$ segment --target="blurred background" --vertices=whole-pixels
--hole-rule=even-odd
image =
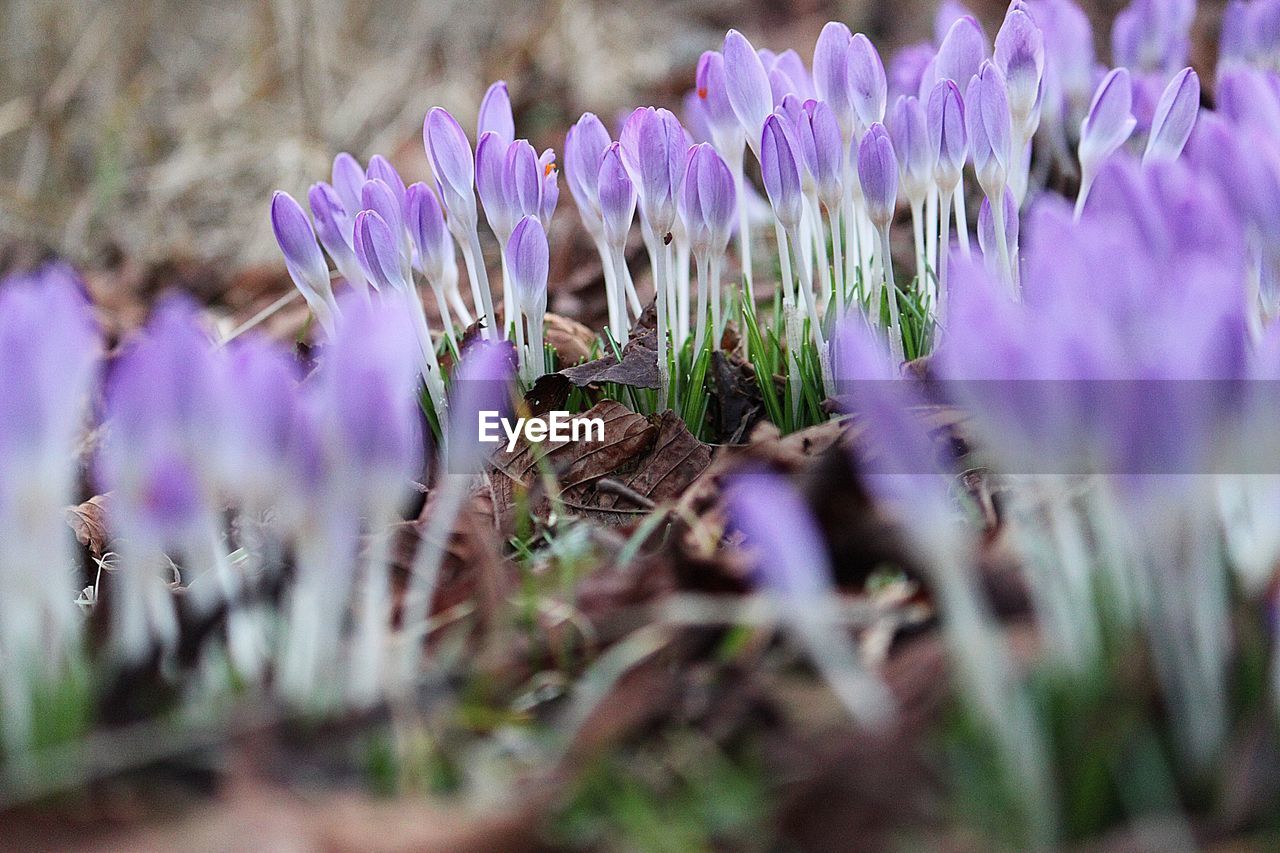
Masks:
[[[280,187],[300,197],[312,182],[326,176],[334,153],[348,150],[364,161],[373,153],[387,154],[409,181],[427,177],[420,125],[430,105],[443,105],[471,128],[480,96],[494,78],[509,81],[520,133],[541,147],[562,148],[564,130],[582,111],[593,110],[609,121],[636,104],[679,106],[701,51],[720,45],[726,27],[739,27],[759,47],[796,48],[807,61],[822,23],[835,18],[869,34],[888,60],[893,48],[932,37],[935,0],[741,2],[716,1],[627,3],[608,0],[389,0],[373,3],[338,0],[243,0],[236,2],[6,0],[0,10],[0,267],[14,264],[14,256],[54,250],[90,270],[120,272],[107,283],[90,281],[107,309],[146,305],[146,293],[177,283],[215,302],[235,288],[250,302],[285,283],[267,217],[270,192]],[[1208,91],[1219,3],[1200,3],[1195,60]],[[1117,0],[1085,2],[1093,17],[1102,58]],[[1006,6],[1002,0],[972,0],[970,8],[994,34]],[[566,192],[558,222],[564,231],[577,223]]]

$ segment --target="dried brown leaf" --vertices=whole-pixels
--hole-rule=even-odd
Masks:
[[[100,557],[107,551],[108,537],[108,530],[106,522],[106,495],[96,495],[79,505],[66,508],[66,519],[80,544],[89,550],[94,557]]]

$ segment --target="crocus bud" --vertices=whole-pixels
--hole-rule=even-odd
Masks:
[[[743,129],[729,100],[723,54],[716,51],[706,51],[700,57],[696,71],[697,95],[703,106],[713,143],[724,153],[740,152],[743,139]]]
[[[730,29],[725,37],[723,50],[726,90],[729,103],[753,149],[757,149],[761,131],[766,118],[772,113],[773,101],[768,76],[759,56],[748,40],[737,29]]]
[[[968,151],[964,106],[957,84],[947,78],[937,83],[930,94],[926,118],[931,150],[935,160],[935,178],[941,188],[950,191],[954,190],[961,178]]]
[[[403,208],[406,188],[404,181],[392,164],[384,157],[380,155],[374,155],[370,160],[366,171],[367,179],[375,179],[383,181],[392,192],[398,204]]]
[[[813,83],[818,99],[828,104],[838,124],[843,139],[852,138],[854,115],[848,83],[848,58],[852,34],[845,24],[833,21],[826,24],[820,34],[815,47],[813,59]]]
[[[760,147],[762,176],[769,200],[776,216],[785,229],[790,230],[798,226],[802,213],[802,193],[800,169],[790,131],[784,118],[777,114],[770,114],[764,122]]]
[[[964,102],[967,135],[976,174],[980,185],[988,196],[999,196],[1006,184],[1013,157],[1011,119],[1004,80],[991,61],[983,61],[978,72],[970,82]]]
[[[1044,69],[1044,40],[1041,30],[1026,12],[1016,7],[1011,7],[996,38],[994,56],[996,65],[1005,79],[1013,127],[1021,138],[1030,140],[1039,124],[1042,80]]]
[[[328,269],[307,216],[295,199],[287,193],[278,191],[273,194],[271,213],[272,227],[284,257],[289,275],[317,316],[327,323],[330,314],[329,305],[333,299]]]
[[[477,130],[477,140],[487,132],[493,132],[507,145],[515,139],[514,119],[506,81],[499,80],[490,85],[480,103]]]
[[[597,192],[604,233],[611,244],[616,245],[624,244],[635,212],[636,196],[633,184],[622,161],[620,144],[616,142],[609,145],[605,152],[598,171]]]
[[[1132,97],[1131,78],[1126,68],[1116,68],[1109,72],[1098,86],[1086,117],[1082,123],[1079,154],[1082,170],[1091,173],[1096,172],[1097,167],[1126,141],[1136,125],[1136,120],[1131,113]]]
[[[767,70],[780,72],[790,84],[788,91],[782,94],[790,93],[797,95],[802,101],[817,97],[816,91],[813,86],[810,74],[799,54],[793,49],[787,49],[776,56],[772,65],[766,65]]]
[[[383,217],[374,210],[366,210],[357,215],[354,234],[354,251],[359,262],[370,282],[379,289],[402,290],[410,286],[403,255],[399,247],[399,241]]]
[[[362,190],[362,210],[369,210],[377,212],[388,226],[398,245],[400,245],[405,228],[404,223],[403,204],[396,199],[394,191],[381,179],[371,179],[366,182]]]
[[[361,191],[364,183],[367,179],[366,171],[351,154],[344,152],[337,154],[332,165],[331,182],[340,199],[347,214],[352,217],[361,210]]]
[[[1143,158],[1143,163],[1160,160],[1174,160],[1180,155],[1193,129],[1199,109],[1200,85],[1198,75],[1189,67],[1175,75],[1163,92],[1157,105]]]
[[[645,113],[638,130],[636,157],[640,182],[640,196],[644,213],[648,218],[653,232],[660,237],[670,231],[676,212],[676,200],[688,148],[684,129],[671,111],[660,109]]]
[[[424,183],[418,182],[407,188],[405,211],[408,229],[423,273],[434,286],[444,283],[446,253],[453,253],[442,210],[433,190]]]
[[[476,187],[486,218],[500,243],[507,241],[515,220],[504,182],[504,177],[508,144],[504,142],[498,133],[488,131],[481,136],[476,148]]]
[[[999,270],[998,243],[989,199],[984,198],[979,212],[978,229],[978,240],[981,251],[989,269],[993,271],[993,276]],[[1016,201],[1011,191],[1006,188],[1004,196],[1004,221],[1006,246],[1015,248],[1018,244],[1019,220]]]
[[[884,121],[887,97],[887,80],[882,60],[874,46],[864,34],[858,32],[850,41],[847,68],[850,100],[854,113],[854,136],[859,139],[873,123]]]
[[[881,228],[886,227],[892,219],[897,198],[898,166],[892,141],[883,124],[877,122],[871,126],[859,144],[857,165],[858,175],[865,199],[868,215],[874,225]]]
[[[934,182],[934,169],[933,156],[929,141],[925,111],[916,96],[900,96],[895,103],[888,127],[899,162],[900,185],[904,194],[912,204],[923,202]]]
[[[521,139],[513,142],[508,146],[505,158],[503,176],[503,185],[513,222],[527,215],[538,216],[541,210],[542,174],[536,151],[528,141]]]
[[[343,278],[354,287],[366,287],[367,283],[355,257],[352,246],[353,223],[335,189],[327,183],[319,182],[312,186],[308,193],[308,198],[315,225],[315,230],[321,244],[332,259]]]
[[[473,188],[475,168],[470,145],[464,132],[452,115],[442,108],[435,107],[430,110],[424,123],[424,143],[444,206],[448,210],[450,226],[457,233],[471,232],[475,227],[477,222],[476,198]]]
[[[844,168],[844,147],[841,127],[832,108],[823,101],[815,101],[809,111],[809,126],[813,140],[813,161],[810,165],[820,200],[833,211],[840,203]]]
[[[933,73],[933,67],[936,51],[929,42],[921,42],[898,49],[891,57],[887,71],[889,97],[913,93],[924,100],[937,78]]]
[[[232,455],[232,477],[238,491],[251,508],[266,508],[280,500],[293,484],[289,463],[297,415],[299,374],[296,363],[289,348],[262,335],[247,334],[232,341],[227,348],[228,393],[232,404],[229,408],[231,445],[237,448]]]
[[[981,27],[972,16],[964,15],[954,21],[940,45],[934,67],[937,79],[951,79],[959,85],[965,85],[976,74],[987,55],[986,39]]]
[[[1128,67],[1140,72],[1169,72],[1185,64],[1190,47],[1189,32],[1195,12],[1195,0],[1136,0],[1117,14],[1112,25],[1112,55],[1117,65]]]
[[[542,152],[538,160],[539,167],[542,174],[542,200],[539,215],[545,230],[550,228],[551,220],[558,203],[559,194],[558,171],[555,150],[548,148]]]
[[[688,231],[692,252],[702,256],[712,253],[722,253],[727,246],[736,212],[734,176],[714,148],[708,144],[702,143],[690,149],[681,189],[679,211]]]
[[[521,307],[532,322],[540,322],[546,308],[549,255],[547,236],[539,219],[532,215],[527,215],[520,220],[513,230],[506,250],[509,275]]]
[[[603,156],[611,141],[608,133],[598,118],[593,113],[584,113],[566,135],[565,146],[565,161],[566,179],[584,225],[592,235],[600,235],[602,226],[598,195],[598,179]]]

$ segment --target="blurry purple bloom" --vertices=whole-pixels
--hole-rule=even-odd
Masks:
[[[985,193],[990,196],[1001,194],[1006,183],[1013,159],[1011,118],[1004,80],[991,61],[983,61],[978,73],[970,82],[964,102],[967,135],[976,175]]]
[[[815,47],[813,59],[813,85],[818,99],[826,103],[836,119],[843,139],[850,138],[853,130],[854,115],[848,83],[848,57],[853,34],[845,24],[833,21],[826,24],[820,34]]]
[[[1195,5],[1193,0],[1135,0],[1117,14],[1112,26],[1112,56],[1117,65],[1128,67],[1137,72],[1170,72],[1186,63],[1190,45],[1189,31],[1194,17]]]
[[[988,53],[986,38],[981,27],[973,17],[966,15],[955,20],[940,44],[934,68],[937,79],[951,79],[959,86],[967,85],[968,81],[977,74],[982,63],[986,60]]]
[[[770,70],[780,71],[792,85],[790,92],[798,96],[803,101],[817,96],[810,74],[799,54],[793,49],[788,49],[777,55]]]
[[[1272,136],[1280,136],[1280,93],[1274,83],[1274,76],[1266,72],[1251,68],[1237,68],[1224,71],[1218,75],[1216,90],[1217,107],[1225,115],[1240,125],[1248,124]]]
[[[963,3],[956,0],[943,0],[936,9],[933,21],[933,39],[935,43],[940,44],[944,41],[956,22],[964,18],[974,19],[972,11]],[[985,42],[985,34],[983,36]]]
[[[289,466],[297,418],[299,371],[290,349],[262,335],[250,334],[236,339],[228,346],[226,370],[229,381],[227,386],[232,402],[229,407],[231,444],[237,449],[232,455],[234,483],[251,507],[268,507],[291,489],[304,485],[292,481]]]
[[[449,407],[448,441],[451,471],[455,473],[474,473],[480,471],[495,445],[480,442],[482,413],[494,412],[500,417],[509,416],[513,412],[512,383],[515,376],[515,354],[512,344],[506,341],[476,341],[465,349],[452,377]]]
[[[398,172],[386,158],[380,155],[375,155],[370,159],[366,174],[369,180],[375,179],[383,181],[392,192],[398,204],[403,208],[406,186]]]
[[[464,132],[452,115],[440,107],[433,107],[424,121],[424,142],[444,207],[448,210],[453,228],[461,232],[474,230],[477,221],[476,200],[473,188],[475,168],[470,145]]]
[[[636,197],[635,189],[623,163],[620,144],[615,142],[609,145],[605,152],[598,171],[597,196],[605,235],[612,245],[625,243],[635,211]]]
[[[887,98],[887,82],[884,67],[879,54],[868,38],[862,32],[854,35],[850,42],[847,68],[850,100],[854,113],[854,136],[859,139],[872,123],[884,121]]]
[[[773,103],[768,76],[759,56],[748,40],[738,30],[730,29],[725,37],[723,50],[726,91],[729,102],[752,147],[756,147],[765,119],[772,113]]]
[[[859,144],[857,166],[858,175],[866,202],[868,216],[874,225],[883,229],[891,221],[896,203],[898,182],[898,166],[892,141],[885,127],[877,122],[871,126]]]
[[[1129,72],[1124,68],[1116,68],[1107,74],[1097,88],[1087,116],[1082,124],[1079,151],[1082,170],[1092,172],[1127,140],[1137,122],[1131,114],[1132,90]]]
[[[539,321],[546,310],[549,251],[547,237],[540,220],[536,216],[527,215],[518,222],[512,233],[506,249],[508,270],[520,306],[532,320]]]
[[[770,114],[764,122],[760,150],[763,181],[776,217],[786,230],[790,230],[798,226],[801,216],[803,203],[800,170],[791,133],[785,120],[777,114]]]
[[[418,182],[407,188],[405,210],[408,229],[418,257],[421,270],[432,284],[443,284],[447,254],[452,254],[451,238],[447,231],[442,210],[433,190],[424,183]]]
[[[695,146],[690,150],[680,195],[680,214],[688,232],[692,250],[695,254],[722,253],[728,243],[736,211],[734,177],[725,163],[712,146],[704,143]]]
[[[935,165],[935,177],[941,187],[951,190],[957,186],[961,178],[968,151],[964,106],[959,90],[955,82],[950,80],[940,80],[929,95],[926,120],[931,149]]]
[[[399,242],[384,218],[374,210],[366,210],[357,215],[355,226],[355,253],[370,282],[380,289],[406,290],[411,286]]]
[[[899,97],[889,118],[889,130],[894,150],[899,161],[900,185],[904,195],[914,204],[922,201],[934,183],[934,157],[929,141],[925,109],[914,95]]]
[[[921,42],[896,50],[890,60],[887,70],[888,92],[890,96],[913,94],[923,97],[931,87],[924,87],[926,72],[930,70],[936,55],[933,45],[927,42]]]
[[[794,488],[779,475],[763,472],[739,474],[730,483],[726,495],[730,519],[734,527],[743,535],[754,566],[756,581],[771,592],[802,605],[809,605],[831,593],[833,589],[830,573],[830,562],[823,538],[810,511]]]
[[[1191,133],[1199,110],[1200,86],[1198,75],[1189,66],[1174,76],[1164,91],[1157,106],[1146,148],[1143,157],[1144,161],[1177,159]]]
[[[361,210],[361,191],[364,183],[367,179],[366,171],[350,153],[342,152],[335,157],[332,165],[331,182],[343,205],[348,216],[352,217]]]
[[[477,130],[477,140],[487,132],[495,132],[505,145],[515,140],[515,127],[511,103],[506,82],[499,80],[490,85],[480,103]]]

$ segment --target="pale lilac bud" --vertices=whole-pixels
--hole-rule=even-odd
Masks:
[[[934,67],[937,79],[950,79],[962,86],[977,74],[988,53],[986,38],[981,27],[973,17],[965,15],[954,21],[940,45]]]
[[[981,251],[989,269],[994,271],[999,269],[998,243],[989,199],[985,197],[980,208],[978,224],[978,240]],[[1004,207],[1005,245],[1010,248],[1018,246],[1019,227],[1018,206],[1011,190],[1006,189],[1004,195]]]
[[[999,195],[1006,184],[1013,157],[1011,119],[1005,84],[999,72],[990,61],[983,61],[977,74],[970,82],[964,102],[967,135],[976,174],[980,185],[988,196]]]
[[[754,144],[759,138],[765,120],[772,113],[773,101],[767,73],[757,53],[748,40],[738,30],[732,29],[726,34],[723,50],[726,90],[729,102],[748,140]]]
[[[514,228],[506,249],[507,265],[512,284],[522,309],[535,322],[539,322],[546,309],[549,254],[547,237],[540,220],[535,216],[529,215],[522,218]]]
[[[335,157],[332,165],[331,182],[340,199],[348,215],[352,217],[361,210],[361,191],[364,183],[367,179],[366,171],[350,153],[342,152]]]
[[[481,101],[479,109],[477,132],[477,140],[487,132],[495,132],[505,145],[515,140],[515,130],[514,119],[506,81],[499,80],[491,84]]]
[[[1158,102],[1143,158],[1144,162],[1176,159],[1181,153],[1193,129],[1199,109],[1200,85],[1198,75],[1189,67],[1175,75],[1163,92]]]
[[[1079,157],[1084,170],[1092,172],[1127,140],[1136,125],[1136,120],[1131,113],[1132,99],[1131,79],[1127,68],[1116,68],[1107,74],[1097,88],[1088,113],[1082,124]]]
[[[823,101],[814,102],[809,117],[809,127],[812,135],[814,160],[811,166],[820,199],[831,209],[835,209],[841,199],[844,168],[844,147],[842,139],[842,129],[832,108]]]
[[[433,190],[424,183],[418,182],[408,187],[406,194],[406,215],[408,228],[423,274],[435,285],[444,284],[446,254],[452,254],[451,238],[447,231],[442,209]]]
[[[404,223],[403,204],[397,200],[393,189],[380,179],[372,179],[365,182],[362,192],[362,209],[377,212],[385,222],[396,241],[397,246],[401,244],[401,237],[405,229]]]
[[[722,253],[727,245],[733,225],[736,211],[734,177],[726,164],[712,146],[702,142],[690,150],[680,193],[680,215],[687,229],[694,254]]]
[[[922,99],[926,98],[934,83],[933,67],[936,51],[929,42],[921,42],[901,48],[892,55],[887,71],[889,96],[914,94]]]
[[[355,257],[352,246],[353,222],[335,189],[327,183],[319,182],[312,186],[308,194],[309,203],[315,223],[315,230],[321,244],[332,259],[341,275],[353,286],[362,287],[366,282]]]
[[[883,122],[887,101],[887,80],[881,57],[867,37],[859,32],[851,40],[848,53],[847,68],[850,101],[854,112],[854,136],[859,139],[874,122]]]
[[[283,254],[290,277],[311,306],[321,312],[326,309],[322,306],[333,299],[328,268],[318,246],[314,232],[305,212],[293,197],[281,190],[273,194],[271,213],[273,231]]]
[[[764,185],[775,215],[784,228],[789,230],[798,226],[801,217],[803,204],[800,169],[791,132],[784,118],[777,114],[771,114],[764,121],[761,145],[761,168]]]
[[[612,245],[624,245],[634,215],[636,203],[636,193],[630,177],[622,161],[620,144],[615,142],[609,145],[605,152],[598,171],[597,194],[605,234]]]
[[[1026,11],[1011,7],[995,40],[994,62],[1005,79],[1013,125],[1023,138],[1030,140],[1039,124],[1041,94],[1044,69],[1044,39],[1041,30]]]
[[[845,24],[833,21],[826,24],[820,34],[815,47],[813,59],[813,83],[818,99],[827,103],[838,123],[843,139],[852,136],[854,121],[854,114],[848,82],[848,57],[853,34]]]
[[[521,139],[513,142],[508,146],[505,158],[503,177],[503,186],[507,199],[507,203],[513,222],[527,215],[538,216],[541,210],[542,174],[536,151],[528,141]]]
[[[858,175],[865,199],[869,218],[876,227],[886,227],[892,219],[897,198],[898,166],[891,138],[883,125],[877,122],[871,126],[859,144],[857,165]]]
[[[406,189],[405,182],[389,160],[380,155],[375,155],[370,159],[366,174],[369,180],[375,179],[383,181],[392,192],[398,204],[403,207]]]
[[[697,65],[696,76],[697,95],[703,107],[713,142],[724,152],[728,153],[732,149],[741,150],[743,130],[729,100],[723,55],[716,51],[707,51],[702,54]]]
[[[943,42],[956,22],[964,18],[975,19],[972,11],[963,3],[956,0],[942,0],[936,9],[933,21],[933,41],[939,45]]]
[[[599,234],[602,226],[598,190],[598,179],[604,154],[611,143],[610,136],[596,115],[585,112],[575,125],[568,130],[565,142],[565,169],[567,182],[585,227],[594,235]]]
[[[497,132],[487,131],[480,138],[476,148],[476,187],[487,221],[501,243],[508,238],[516,219],[511,208],[511,199],[507,193],[504,178],[508,145]]]
[[[791,84],[789,92],[798,96],[802,101],[818,96],[812,83],[811,76],[799,54],[793,49],[787,49],[776,56],[772,66],[766,66],[770,71],[776,70],[782,73]]]
[[[424,123],[424,144],[443,203],[451,218],[451,227],[463,231],[474,230],[477,220],[476,199],[473,187],[475,167],[469,142],[464,132],[452,115],[442,108],[434,107],[429,112]]]
[[[677,195],[688,148],[686,133],[674,115],[668,110],[661,109],[646,113],[640,125],[636,151],[640,183],[640,195],[644,213],[648,218],[655,234],[661,236],[670,231],[676,212]]]
[[[905,196],[914,204],[923,201],[934,182],[934,163],[928,135],[927,124],[924,108],[915,96],[900,96],[895,103],[888,127],[899,162],[900,185]]]
[[[374,210],[364,210],[356,218],[354,235],[355,239],[354,249],[356,256],[368,279],[378,289],[406,289],[410,286],[404,259],[399,247],[399,241],[384,218]]]
[[[539,216],[545,229],[549,229],[553,215],[558,203],[559,193],[558,174],[555,151],[547,148],[540,156],[538,162],[542,175],[541,204]]]
[[[948,190],[954,190],[961,178],[968,151],[964,105],[957,84],[947,78],[937,83],[930,94],[926,119],[932,155],[935,159],[935,178],[941,187]]]

